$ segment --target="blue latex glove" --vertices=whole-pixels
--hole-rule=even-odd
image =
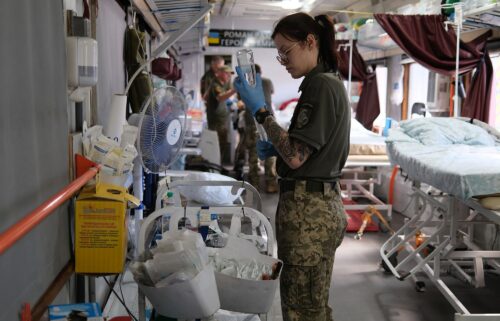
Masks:
[[[256,74],[256,86],[254,87],[250,86],[247,81],[245,77],[244,73],[239,66],[236,66],[236,71],[238,76],[234,82],[234,86],[236,90],[245,104],[247,109],[251,111],[253,116],[260,108],[265,108],[265,100],[263,91],[262,86],[262,80],[260,74]]]
[[[278,154],[272,143],[268,141],[258,140],[256,146],[258,158],[262,160],[269,158],[269,157],[278,156]]]

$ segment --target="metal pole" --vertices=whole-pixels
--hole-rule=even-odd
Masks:
[[[454,117],[460,117],[459,99],[458,95],[459,79],[459,62],[460,42],[460,38],[462,23],[462,4],[457,2],[454,6],[455,10],[455,19],[457,39],[456,44],[456,59],[455,82],[454,106]]]
[[[351,33],[351,36],[349,40],[349,51],[350,49],[349,58],[349,62],[348,81],[348,97],[349,105],[351,105],[351,90],[352,72],[352,64],[353,46],[353,37]]]

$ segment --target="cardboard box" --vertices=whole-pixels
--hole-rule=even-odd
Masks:
[[[126,189],[120,186],[99,183],[96,185],[84,188],[77,199],[75,209],[75,272],[93,274],[113,274],[122,272],[126,255],[127,243],[126,213],[128,200],[137,206],[141,203],[134,197],[127,193]]]

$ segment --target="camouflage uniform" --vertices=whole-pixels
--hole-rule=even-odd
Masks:
[[[331,72],[327,72],[321,64],[307,74],[300,86],[301,96],[294,112],[288,132],[290,137],[308,145],[313,152],[299,168],[291,168],[279,155],[276,164],[277,172],[280,178],[280,196],[276,218],[276,227],[278,247],[278,256],[284,263],[280,285],[283,317],[283,321],[332,321],[332,310],[328,305],[330,284],[335,252],[343,238],[347,222],[342,203],[338,182],[349,151],[350,110],[345,89],[340,79]]]
[[[275,191],[274,192],[278,191],[277,190],[277,175],[275,167],[276,161],[276,157],[270,157],[265,159],[264,163],[265,173],[265,180],[267,191],[268,192],[270,192],[270,189]]]
[[[217,101],[217,96],[222,93],[225,92],[231,88],[230,83],[223,84],[216,78],[215,78],[209,88],[208,96],[206,106],[208,129],[217,131],[221,157],[221,163],[226,159],[228,140],[228,119],[229,115],[225,101],[221,102]]]
[[[328,305],[329,291],[335,251],[342,241],[347,223],[338,185],[337,183],[333,189],[330,184],[325,182],[325,192],[308,192],[305,187],[306,181],[296,181],[295,191],[281,192],[276,219],[276,231],[278,246],[278,257],[283,260],[285,264],[281,276],[280,285],[283,319],[291,321],[332,320],[331,309]]]
[[[243,131],[240,131],[240,142],[236,150],[235,163],[235,171],[241,171],[245,163],[245,156],[247,150],[248,154],[249,171],[247,181],[253,186],[257,189],[259,188],[259,171],[258,158],[256,149],[257,135],[256,127],[253,118],[248,111],[241,111],[245,113],[245,126]]]
[[[269,191],[277,192],[277,176],[275,166],[276,161],[276,157],[270,157],[265,159],[264,163],[265,173],[265,178],[266,192],[271,192]],[[274,87],[272,82],[269,78],[262,77],[262,83],[265,100],[267,109],[273,112],[271,95],[274,93]]]

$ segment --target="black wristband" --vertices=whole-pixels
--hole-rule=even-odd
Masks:
[[[272,115],[273,114],[269,111],[267,110],[262,112],[258,112],[255,114],[255,118],[256,120],[259,124],[263,124],[265,120],[267,117]]]

